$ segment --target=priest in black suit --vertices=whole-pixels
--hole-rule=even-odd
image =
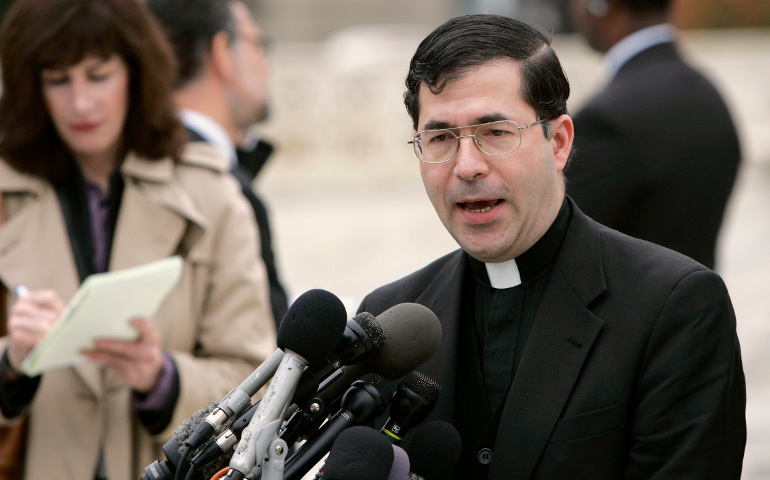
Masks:
[[[715,268],[718,234],[735,180],[741,156],[737,132],[723,98],[709,80],[682,59],[676,45],[677,31],[669,22],[670,0],[570,0],[576,26],[595,50],[602,53],[612,79],[575,116],[575,156],[568,170],[568,193],[590,217],[621,232],[662,245],[689,256],[709,268]]]
[[[428,419],[443,419],[457,426],[464,445],[455,472],[456,479],[648,479],[652,478],[739,479],[746,437],[745,387],[734,313],[724,282],[717,274],[680,253],[617,232],[588,218],[566,194],[564,172],[573,142],[573,124],[565,109],[570,87],[547,37],[528,25],[502,16],[472,15],[452,19],[431,33],[419,46],[410,63],[405,101],[415,132],[412,140],[426,191],[442,223],[461,247],[409,276],[377,289],[365,298],[359,309],[377,315],[397,303],[417,302],[435,311],[443,326],[443,338],[437,354],[418,369],[442,385],[441,398]]]

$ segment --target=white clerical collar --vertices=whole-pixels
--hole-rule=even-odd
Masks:
[[[657,44],[673,42],[676,37],[676,30],[674,26],[668,23],[664,23],[644,28],[633,33],[624,38],[611,47],[605,54],[604,61],[610,73],[610,76],[615,76],[625,63],[639,53]]]
[[[221,151],[231,161],[231,168],[237,164],[237,157],[235,147],[230,137],[222,126],[209,116],[198,111],[187,109],[181,109],[180,113],[180,117],[184,125],[202,137],[205,141]]]
[[[515,260],[514,259],[500,263],[485,263],[488,276],[491,286],[496,289],[502,289],[511,288],[521,284],[521,279],[519,270]]]

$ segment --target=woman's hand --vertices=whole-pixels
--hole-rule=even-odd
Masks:
[[[145,394],[151,391],[159,379],[163,366],[163,355],[161,347],[161,337],[159,332],[149,320],[142,318],[132,320],[132,325],[140,334],[139,339],[133,342],[118,340],[101,339],[95,342],[93,350],[80,352],[90,359],[99,362],[116,373],[124,383],[138,393]]]
[[[16,371],[20,371],[22,361],[30,351],[50,329],[58,319],[65,306],[65,304],[53,290],[26,291],[12,307],[8,321],[8,334],[9,338],[8,359],[11,367]]]

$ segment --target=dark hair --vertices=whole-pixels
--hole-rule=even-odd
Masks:
[[[232,41],[237,35],[236,23],[230,4],[235,0],[147,0],[147,5],[160,22],[175,52],[178,65],[177,87],[182,86],[194,78],[201,72],[205,57],[210,48],[213,37],[220,32],[226,32]]]
[[[68,179],[72,161],[67,148],[56,131],[43,99],[40,75],[43,69],[67,67],[76,64],[89,54],[105,58],[117,53],[126,63],[129,74],[128,110],[123,131],[124,148],[151,159],[169,156],[177,158],[185,142],[184,129],[177,116],[173,98],[174,60],[170,48],[157,24],[140,0],[18,0],[8,13],[0,39],[0,57],[4,90],[0,103],[0,156],[17,169],[59,183]]]
[[[403,94],[406,108],[413,121],[413,127],[417,129],[420,111],[419,90],[423,83],[435,94],[440,93],[450,81],[460,78],[468,68],[482,65],[501,58],[509,58],[520,62],[522,74],[522,98],[535,109],[539,120],[552,120],[567,112],[567,101],[570,91],[569,83],[558,59],[550,44],[550,38],[529,25],[508,17],[493,15],[466,15],[449,20],[431,33],[421,42],[412,58],[406,80],[407,91]],[[546,127],[545,132],[548,137],[550,132]]]

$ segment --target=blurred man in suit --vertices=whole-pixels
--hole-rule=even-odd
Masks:
[[[705,77],[681,58],[676,46],[676,29],[668,22],[671,0],[571,0],[571,10],[576,26],[593,49],[603,53],[612,78],[575,116],[575,157],[568,171],[568,192],[584,212],[599,222],[633,236],[665,246],[685,254],[710,268],[714,268],[717,239],[740,160],[739,140],[731,116],[720,94]]]
[[[261,252],[269,276],[271,306],[277,327],[287,310],[287,297],[277,272],[267,211],[263,203],[253,189],[253,181],[274,149],[269,143],[254,137],[251,128],[255,123],[265,120],[268,115],[268,77],[270,62],[266,54],[269,39],[259,28],[245,4],[239,0],[149,0],[148,5],[162,24],[174,48],[178,62],[179,75],[176,96],[183,122],[188,129],[190,140],[206,142],[215,147],[231,161],[233,174],[241,184],[242,190],[252,206],[260,230]]]
[[[407,76],[405,102],[414,124],[413,144],[425,189],[442,223],[461,247],[406,277],[375,290],[365,298],[359,309],[377,315],[396,304],[413,301],[432,309],[441,321],[443,336],[438,352],[419,369],[442,385],[442,395],[429,418],[453,422],[462,436],[462,454],[455,471],[455,479],[626,479],[677,478],[738,480],[746,438],[745,385],[733,309],[724,282],[715,272],[676,252],[617,232],[589,219],[565,193],[564,173],[575,134],[566,106],[571,88],[546,35],[507,16],[473,15],[451,19],[424,39],[413,56]]]

